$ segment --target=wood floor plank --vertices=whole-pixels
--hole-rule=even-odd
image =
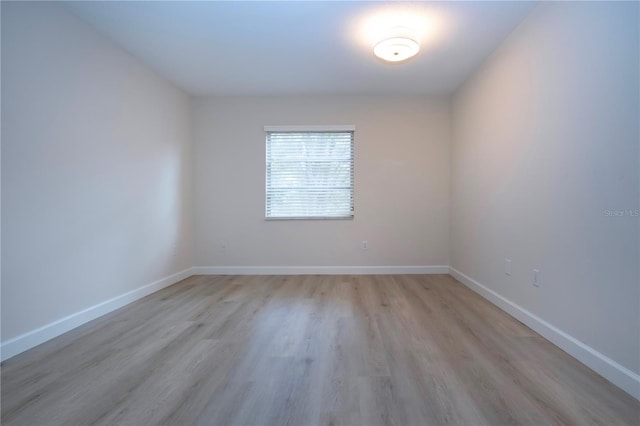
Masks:
[[[5,425],[368,425],[625,424],[640,425],[640,403],[529,329],[447,275],[415,275],[311,276],[194,276],[1,363],[1,422]]]

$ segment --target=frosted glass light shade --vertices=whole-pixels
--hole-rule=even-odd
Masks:
[[[406,60],[416,55],[420,48],[418,43],[410,38],[400,37],[394,37],[382,41],[375,45],[374,50],[374,54],[378,57],[386,61],[393,62],[398,62]]]

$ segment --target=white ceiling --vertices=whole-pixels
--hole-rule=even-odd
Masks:
[[[134,1],[98,2],[65,2],[68,9],[183,89],[194,95],[216,95],[345,94],[444,94],[453,92],[492,52],[532,9],[534,2],[358,2],[265,1],[247,2]],[[398,25],[418,26],[415,36],[422,46],[418,56],[402,64],[389,64],[373,57],[372,49],[387,27]]]

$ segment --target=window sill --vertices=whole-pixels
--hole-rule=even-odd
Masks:
[[[352,216],[334,217],[265,217],[265,221],[273,221],[304,220],[353,220],[355,216],[351,215]]]

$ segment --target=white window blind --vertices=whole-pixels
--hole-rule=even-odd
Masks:
[[[353,218],[353,204],[354,158],[353,154],[354,130],[320,130],[306,131],[298,130],[280,131],[266,130],[266,219],[318,219]]]

